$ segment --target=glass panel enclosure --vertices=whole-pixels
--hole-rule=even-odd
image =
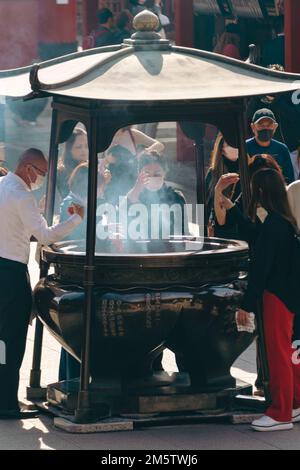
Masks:
[[[204,158],[203,149],[197,148],[194,141],[186,137],[178,122],[159,122],[125,127],[117,131],[110,145],[105,152],[98,154],[98,182],[96,248],[97,253],[115,253],[120,256],[124,253],[164,253],[176,251],[199,251],[202,247],[202,241],[193,242],[193,237],[203,237],[205,224],[203,200],[199,200],[199,194],[205,194],[203,182],[197,182],[197,154],[199,160]],[[63,221],[73,212],[73,204],[81,205],[86,209],[87,205],[88,173],[88,142],[85,127],[78,122],[69,140],[59,146],[54,222]],[[70,241],[69,248],[64,243],[64,250],[85,252],[86,230],[86,211],[82,224],[73,231],[64,241]]]

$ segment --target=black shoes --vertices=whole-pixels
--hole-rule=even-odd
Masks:
[[[6,410],[0,409],[0,420],[16,420],[31,419],[37,417],[37,416],[39,412],[38,410],[23,410],[25,409],[19,410],[20,409],[12,410]]]

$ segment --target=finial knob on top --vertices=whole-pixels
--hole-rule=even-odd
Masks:
[[[145,32],[153,32],[157,30],[159,26],[159,20],[157,16],[155,14],[148,10],[144,10],[135,16],[133,22],[133,26],[136,31]]]

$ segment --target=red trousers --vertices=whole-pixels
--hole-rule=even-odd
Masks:
[[[290,422],[292,417],[292,410],[300,408],[300,364],[296,364],[295,358],[295,349],[292,348],[292,341],[294,316],[276,296],[266,291],[265,290],[263,298],[263,315],[266,345],[270,376],[270,389],[272,400],[272,404],[265,414],[278,422]]]

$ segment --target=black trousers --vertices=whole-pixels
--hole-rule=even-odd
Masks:
[[[0,338],[1,344],[0,367],[0,410],[13,410],[19,408],[18,402],[19,372],[22,362],[26,345],[26,339],[32,304],[32,295],[29,276],[27,268],[24,264],[0,258]]]

